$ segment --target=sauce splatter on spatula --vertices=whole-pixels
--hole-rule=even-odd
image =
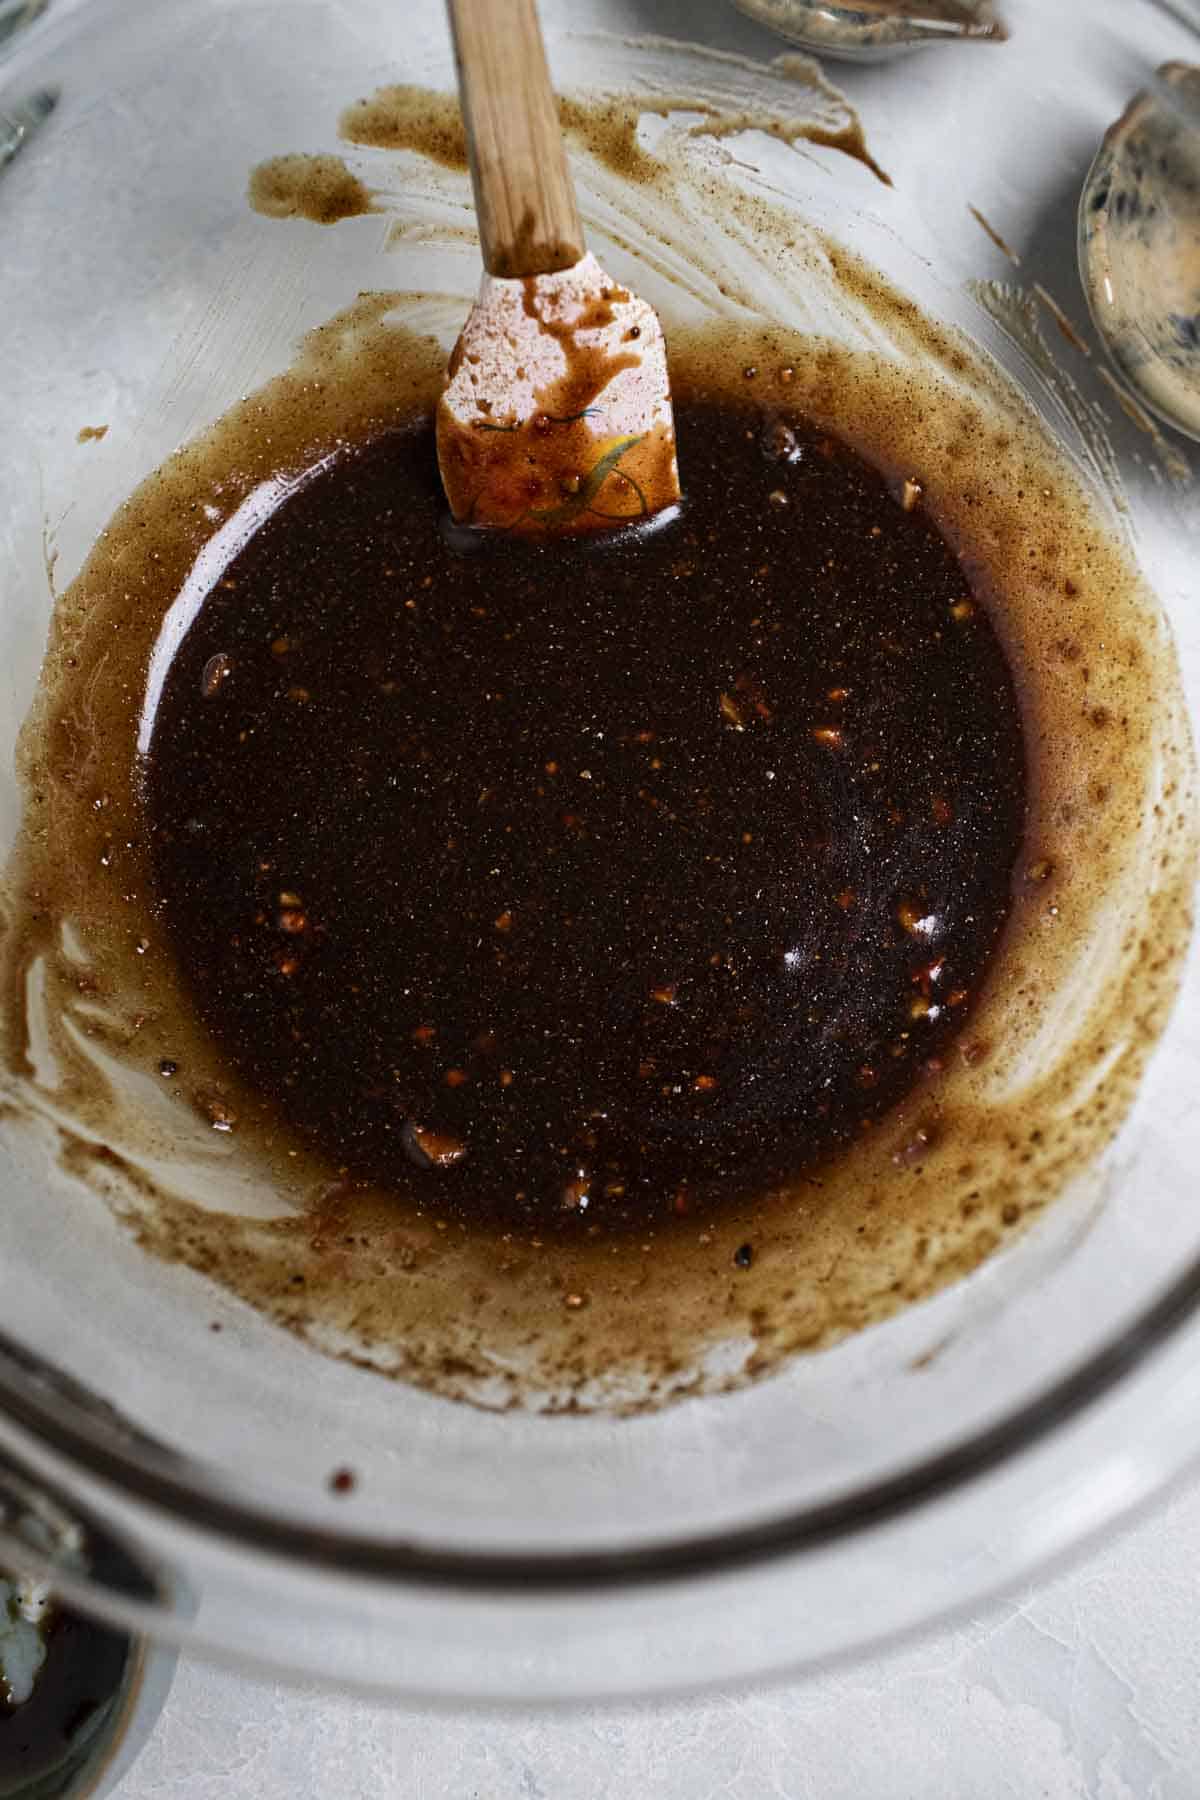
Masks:
[[[584,243],[533,0],[515,0],[500,10],[487,0],[449,0],[485,272],[479,296],[452,355],[436,421],[439,465],[453,518],[460,523],[537,535],[588,532],[651,519],[677,504],[680,496],[664,339],[655,311],[605,273]]]

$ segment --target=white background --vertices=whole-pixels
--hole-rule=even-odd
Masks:
[[[492,1716],[391,1710],[337,1696],[249,1680],[184,1659],[159,1727],[119,1791],[118,1800],[391,1800],[803,1800],[1195,1800],[1200,1794],[1200,1487],[1198,1482],[1070,1571],[951,1630],[923,1636],[900,1651],[805,1683],[691,1703],[556,1714],[534,1711]]]

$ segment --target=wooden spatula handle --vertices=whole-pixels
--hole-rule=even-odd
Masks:
[[[524,276],[547,273],[572,266],[584,253],[585,246],[552,89],[534,0],[447,0],[455,48],[483,257],[487,271],[498,276]]]

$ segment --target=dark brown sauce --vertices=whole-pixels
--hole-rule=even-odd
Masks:
[[[676,417],[687,511],[653,535],[619,537],[589,551],[493,540],[469,555],[446,543],[430,427],[421,424],[342,453],[287,498],[219,577],[174,658],[159,703],[141,791],[162,917],[201,1016],[238,1069],[351,1176],[400,1187],[461,1217],[621,1227],[766,1190],[847,1147],[931,1070],[967,1016],[1007,913],[1025,816],[1025,757],[1014,688],[1000,647],[959,563],[919,506],[910,510],[849,450],[776,413],[698,398]]]
[[[699,113],[702,123],[692,129],[723,138],[744,130],[760,129],[788,144],[807,142],[838,151],[863,164],[883,185],[892,186],[891,179],[870,153],[860,121],[842,95],[825,84],[808,58],[785,54],[773,60],[772,74],[793,78],[811,95],[814,74],[826,101],[835,103],[834,122],[824,125],[807,116],[799,93],[795,116],[782,117],[756,106],[725,108],[693,91],[645,91],[631,97],[558,95],[556,103],[563,133],[624,179],[646,185],[661,183],[663,165],[638,142],[638,120],[646,114]],[[468,165],[466,137],[457,96],[422,86],[400,84],[385,86],[345,107],[339,119],[339,135],[344,141],[376,148],[413,151],[447,168],[465,171]]]

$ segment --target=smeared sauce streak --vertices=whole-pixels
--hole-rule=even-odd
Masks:
[[[249,180],[247,196],[253,211],[278,219],[300,217],[325,226],[379,210],[372,193],[338,156],[296,153],[272,158],[256,166]]]
[[[861,122],[808,58],[786,54],[774,58],[772,73],[789,76],[838,104],[845,116],[839,123],[823,124],[800,116],[792,120],[755,108],[724,110],[694,93],[665,94],[650,91],[627,97],[584,98],[565,95],[556,99],[563,132],[624,178],[651,183],[661,176],[661,163],[642,149],[636,139],[640,116],[701,113],[701,120],[686,127],[687,134],[722,138],[757,129],[788,144],[808,143],[840,152],[861,163],[883,184],[891,186],[891,179],[870,153]],[[447,168],[465,171],[468,165],[466,140],[456,96],[416,85],[398,84],[382,87],[344,110],[339,121],[339,134],[345,141],[374,148],[412,150]]]
[[[995,247],[1017,268],[1022,264],[1020,256],[980,210],[972,204],[968,204],[968,211]]]

